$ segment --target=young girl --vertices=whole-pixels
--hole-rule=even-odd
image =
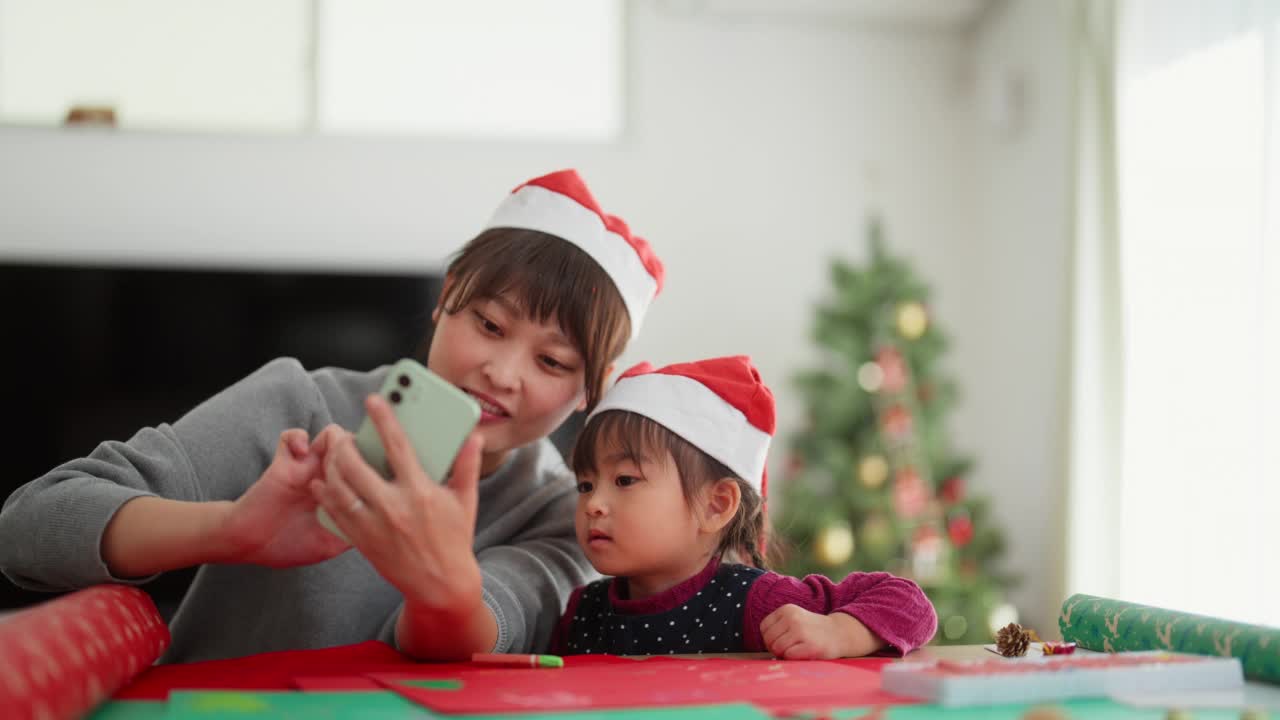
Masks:
[[[192,661],[382,639],[419,658],[464,658],[477,651],[518,652],[544,648],[569,589],[594,576],[575,544],[570,518],[575,482],[546,436],[574,410],[594,407],[615,359],[640,327],[645,310],[662,285],[663,266],[619,218],[603,213],[576,172],[569,170],[534,179],[511,192],[485,230],[464,247],[449,266],[426,362],[433,371],[473,396],[484,410],[480,425],[458,457],[448,486],[425,476],[388,406],[375,394],[389,371],[304,370],[295,359],[277,359],[170,424],[143,429],[126,442],[104,442],[87,458],[70,461],[15,491],[0,512],[0,570],[17,584],[37,590],[67,590],[105,582],[143,583],[167,569],[202,566],[171,621],[172,644],[162,661]],[[396,477],[388,484],[358,455],[350,436],[367,411],[378,427]],[[316,504],[322,504],[360,552],[354,553],[315,521]]]
[[[738,355],[654,369],[646,362],[626,372],[591,414],[574,450],[571,462],[578,477],[577,538],[594,568],[610,577],[575,589],[553,637],[553,653],[658,654],[767,651],[787,660],[862,656],[885,649],[904,654],[928,642],[936,630],[936,612],[916,583],[884,573],[853,573],[837,584],[817,574],[799,580],[763,570],[765,461],[774,426],[774,399],[748,358]],[[753,567],[727,561],[740,551],[750,556]]]

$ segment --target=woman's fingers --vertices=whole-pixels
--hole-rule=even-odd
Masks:
[[[346,434],[346,430],[336,424],[329,424],[313,440],[310,447],[310,452],[316,456],[324,457],[328,449],[336,438]]]
[[[372,420],[382,442],[391,472],[395,480],[405,484],[415,484],[419,477],[426,477],[425,471],[421,467],[411,443],[402,426],[388,402],[382,396],[374,394],[367,397],[365,405],[370,419]],[[426,478],[430,481],[437,481],[437,478]]]
[[[335,439],[325,455],[325,481],[331,484],[341,484],[358,498],[377,510],[388,505],[392,490],[385,479],[364,460],[356,446],[356,442],[350,434]]]
[[[457,496],[465,514],[473,524],[477,513],[478,497],[478,482],[482,458],[483,440],[478,433],[473,432],[464,443],[454,463],[449,482],[449,486]]]
[[[292,457],[297,460],[301,460],[307,455],[308,445],[308,436],[305,430],[294,428],[286,430],[281,434],[277,454],[278,457],[283,451],[287,450]]]

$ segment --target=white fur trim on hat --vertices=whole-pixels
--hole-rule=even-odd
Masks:
[[[644,265],[634,247],[621,236],[609,230],[600,215],[567,196],[536,185],[525,185],[509,195],[500,205],[489,223],[488,228],[511,227],[536,230],[554,235],[569,241],[590,255],[612,279],[621,296],[631,321],[631,340],[637,336],[645,314],[658,289],[657,282]]]
[[[652,419],[722,463],[760,493],[771,436],[753,425],[742,412],[700,382],[683,376],[657,373],[623,378],[607,393],[591,416],[610,410],[630,411]]]

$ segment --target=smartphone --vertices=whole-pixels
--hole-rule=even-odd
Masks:
[[[423,469],[433,481],[443,482],[460,448],[479,420],[480,409],[476,401],[464,392],[412,359],[402,359],[392,366],[379,392],[388,401],[408,438]],[[372,420],[367,415],[355,434],[355,445],[365,460],[386,479],[391,480],[392,474],[381,439]],[[317,519],[329,530],[346,539],[323,508],[317,508]]]

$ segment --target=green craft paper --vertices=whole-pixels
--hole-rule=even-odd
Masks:
[[[166,720],[168,711],[167,703],[160,701],[110,701],[98,707],[92,714],[88,716],[88,720]]]
[[[253,720],[270,718],[274,720],[300,720],[304,719],[327,720],[404,720],[436,717],[426,710],[390,691],[346,692],[305,692],[285,691],[273,692],[229,691],[175,691],[170,693],[168,720]]]
[[[439,680],[403,680],[398,682],[404,685],[439,690],[455,690],[462,688],[462,682],[458,680],[445,679]]]
[[[1049,703],[1015,704],[950,708],[932,705],[895,706],[877,715],[871,707],[837,711],[833,716],[838,720],[856,720],[860,718],[879,720],[1021,720],[1026,712],[1036,707],[1052,707],[1061,711],[1063,717],[1072,720],[1166,720],[1169,710],[1161,708],[1135,708],[1111,700],[1092,699],[1067,701],[1055,704]],[[1190,715],[1197,720],[1239,720],[1241,711],[1233,709],[1195,709]]]
[[[1074,642],[1086,649],[1108,652],[1155,650],[1168,650],[1202,655],[1231,656],[1240,658],[1246,678],[1280,684],[1280,629],[1248,624],[1081,594],[1070,596],[1064,603],[1059,620],[1059,627],[1064,640]]]
[[[170,695],[168,720],[238,720],[314,718],[318,720],[392,720],[449,717],[432,713],[390,691],[318,692],[173,691]],[[548,714],[542,713],[520,714],[526,720],[549,720],[554,717],[569,720],[718,720],[722,718],[742,718],[746,720],[769,720],[769,714],[749,704],[729,704],[665,708],[606,710]],[[466,720],[510,720],[511,715],[468,715]],[[135,720],[128,714],[118,714],[109,720]],[[148,715],[147,720],[159,717]]]

